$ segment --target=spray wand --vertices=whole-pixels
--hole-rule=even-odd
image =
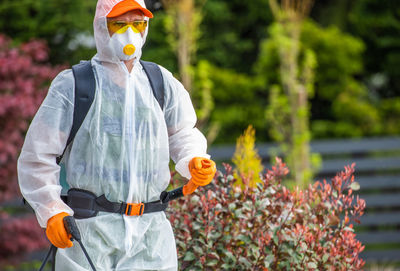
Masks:
[[[72,235],[71,241],[75,240],[78,242],[82,249],[90,265],[94,271],[97,271],[83,244],[81,240],[81,235],[79,230],[76,224],[74,217],[70,216],[66,216],[63,220],[65,228],[68,234]],[[57,247],[56,246],[52,245],[41,266],[39,270],[40,271],[42,271],[48,260],[50,256],[51,254],[53,258],[53,262],[52,269],[54,271],[55,269],[55,254],[56,256]]]

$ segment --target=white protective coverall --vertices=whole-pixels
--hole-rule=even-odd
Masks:
[[[117,58],[110,45],[110,38],[105,17],[120,0],[98,0],[94,22],[94,31],[97,53],[91,60],[96,81],[96,91],[93,103],[73,142],[67,149],[63,159],[66,167],[67,181],[70,187],[88,190],[99,196],[104,194],[109,201],[136,203],[158,200],[161,192],[167,188],[170,180],[169,162],[170,156],[176,164],[176,169],[183,177],[190,178],[188,163],[195,156],[208,158],[205,137],[195,128],[196,116],[189,95],[180,82],[175,79],[169,71],[161,67],[165,87],[164,108],[161,109],[152,91],[148,78],[139,61],[135,60],[133,70],[129,73],[124,63]],[[39,224],[45,229],[49,218],[61,212],[66,212],[73,216],[73,212],[60,198],[61,187],[59,182],[60,166],[56,164],[56,157],[62,154],[72,125],[74,106],[74,79],[72,71],[68,69],[60,73],[53,81],[46,97],[30,126],[18,162],[18,176],[22,194],[35,211]],[[148,270],[177,270],[176,246],[171,226],[163,211],[145,214],[140,217],[101,212],[96,217],[77,220],[84,244],[97,269],[109,271]],[[58,250],[56,258],[56,270],[92,270],[77,242],[72,248]],[[138,3],[145,7],[144,1],[139,0]],[[146,39],[147,29],[142,39]]]

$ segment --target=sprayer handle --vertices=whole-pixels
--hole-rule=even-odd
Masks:
[[[72,235],[72,238],[78,241],[82,240],[81,239],[80,231],[79,230],[76,224],[74,217],[70,216],[65,216],[63,220],[64,221],[64,225],[68,233]]]

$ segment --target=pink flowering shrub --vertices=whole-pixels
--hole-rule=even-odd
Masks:
[[[12,218],[5,214],[2,214],[2,222],[0,225],[0,265],[6,263],[8,264],[13,263],[18,263],[25,254],[39,250],[46,249],[50,244],[45,237],[44,230],[39,227],[35,217],[31,215],[21,218]]]
[[[10,200],[22,199],[18,189],[17,176],[17,159],[23,143],[25,134],[29,124],[45,95],[50,82],[62,68],[60,67],[53,67],[47,63],[48,57],[48,49],[45,43],[40,41],[33,41],[23,44],[18,47],[11,47],[12,41],[0,33],[0,203]],[[5,212],[3,208],[0,208],[0,263],[17,261],[26,253],[45,248],[48,244],[43,231],[39,226],[34,215],[28,215],[22,218],[14,218]],[[10,212],[15,213],[12,207],[7,207]]]
[[[16,48],[11,47],[11,40],[0,34],[0,202],[14,198],[18,193],[16,167],[16,163],[18,155],[23,143],[25,133],[28,127],[29,122],[37,110],[46,93],[50,81],[60,71],[60,67],[53,67],[46,63],[48,56],[48,49],[45,43],[40,41],[33,41],[23,44]]]
[[[235,181],[232,175],[232,168],[225,164],[226,174],[221,173],[215,178],[212,189],[200,188],[194,195],[172,202],[169,215],[171,223],[175,231],[180,266],[180,270],[331,270],[361,270],[365,262],[358,257],[364,247],[356,238],[351,221],[357,221],[364,211],[365,201],[358,198],[354,199],[351,188],[354,184],[354,165],[347,167],[332,180],[332,184],[317,182],[304,190],[296,189],[291,191],[280,183],[290,170],[278,158],[274,167],[265,174],[257,188],[247,186],[243,189],[232,186]]]

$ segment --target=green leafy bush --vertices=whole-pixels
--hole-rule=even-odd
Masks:
[[[62,0],[58,1],[36,0],[12,1],[14,0],[2,0],[0,3],[0,32],[8,36],[12,36],[15,43],[27,42],[33,39],[37,39],[46,40],[52,50],[50,53],[50,61],[53,63],[63,63],[68,62],[72,64],[78,63],[80,59],[90,59],[95,53],[92,27],[94,14],[97,0],[79,1],[81,0]]]
[[[363,72],[363,64],[362,55],[365,46],[361,40],[342,32],[336,27],[323,28],[311,20],[305,22],[302,29],[301,38],[300,60],[306,58],[306,52],[310,51],[314,53],[316,60],[314,95],[311,101],[311,130],[314,138],[348,137],[356,137],[383,133],[378,106],[365,87],[357,78]],[[265,92],[270,92],[273,86],[281,83],[279,71],[278,44],[274,39],[267,39],[262,43],[258,61],[255,66],[259,77],[263,79]],[[269,27],[271,33],[275,28],[274,24]],[[305,73],[301,69],[300,74]]]
[[[400,64],[400,39],[398,34],[400,30],[400,12],[398,0],[382,0],[378,1],[372,0],[359,0],[352,3],[353,9],[348,13],[350,31],[361,38],[366,44],[366,51],[364,55],[366,70],[363,79],[369,81],[370,88],[379,96],[383,98],[398,97],[400,94],[400,69],[398,68]],[[380,80],[375,79],[380,76]]]
[[[387,98],[389,99],[384,99],[380,104],[380,112],[382,115],[383,125],[385,134],[394,135],[399,135],[400,133],[400,127],[399,123],[400,115],[400,98]]]
[[[234,143],[241,133],[250,123],[257,130],[259,139],[264,140],[267,138],[266,122],[264,116],[264,112],[267,101],[267,95],[258,93],[260,82],[253,77],[233,71],[235,70],[220,68],[208,62],[208,69],[209,79],[213,85],[211,91],[213,102],[215,105],[210,116],[210,122],[218,124],[220,128],[215,143]],[[198,75],[195,80],[202,80]]]
[[[331,184],[317,182],[304,190],[296,189],[291,191],[281,184],[282,179],[288,174],[289,170],[278,158],[275,166],[264,175],[263,182],[253,189],[246,185],[244,189],[232,186],[235,180],[232,174],[232,168],[225,164],[226,174],[219,173],[214,182],[214,186],[211,190],[200,189],[196,194],[173,203],[169,216],[175,232],[181,270],[361,270],[365,262],[358,255],[365,248],[356,238],[351,222],[356,221],[364,213],[365,201],[358,198],[354,199],[352,188],[357,189],[358,184],[353,181],[354,166],[347,167],[334,178]]]

